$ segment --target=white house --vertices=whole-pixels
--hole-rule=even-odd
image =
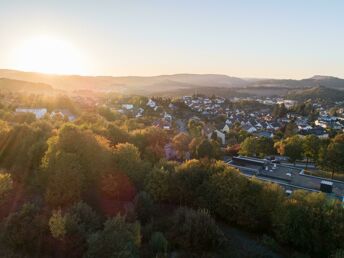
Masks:
[[[43,118],[46,113],[47,113],[47,109],[45,108],[16,108],[15,112],[18,113],[33,113],[37,119]]]
[[[225,125],[222,130],[224,132],[229,133],[230,129],[231,128],[227,125],[229,124],[225,124]]]
[[[63,117],[67,117],[68,119],[68,121],[72,121],[76,119],[76,116],[69,111],[70,110],[65,109],[61,109],[59,110],[55,110],[51,112],[50,116],[53,117],[57,115],[61,115]]]
[[[123,104],[122,107],[123,108],[127,110],[132,110],[134,106],[132,105],[134,104]]]
[[[149,99],[146,105],[152,108],[155,108],[156,106],[156,102],[151,99]]]
[[[223,144],[224,146],[225,142],[225,134],[218,130],[214,130],[214,131],[208,134],[208,139],[212,139],[211,138],[214,132],[215,133],[217,134],[217,138],[220,140],[221,144]]]

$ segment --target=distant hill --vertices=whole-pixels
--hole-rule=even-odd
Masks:
[[[248,83],[244,80],[239,78],[223,75],[201,74],[183,74],[169,75],[149,76],[145,77],[141,76],[127,76],[123,77],[101,76],[90,76],[68,75],[53,75],[30,72],[25,72],[13,70],[0,69],[0,77],[35,82],[40,82],[52,85],[55,89],[72,90],[86,89],[91,90],[97,90],[130,91],[134,90],[154,91],[160,87],[160,91],[163,91],[167,85],[169,89],[174,86],[177,89],[183,88],[187,85],[188,88],[197,87],[239,87],[244,86]],[[171,82],[174,82],[173,86]]]
[[[280,79],[270,79],[251,81],[250,86],[253,87],[274,87],[297,88],[305,88],[323,86],[328,88],[339,89],[344,90],[344,79],[336,78],[338,77],[325,76],[321,76],[317,75],[307,79],[298,80]]]
[[[52,92],[53,88],[49,85],[42,83],[27,82],[27,81],[16,80],[5,78],[0,78],[0,91],[7,91],[16,92],[20,91],[31,92]]]
[[[339,78],[327,76],[315,76],[311,78],[299,80],[279,79],[256,79],[252,78],[246,79],[217,74],[178,74],[172,75],[146,76],[124,76],[120,77],[106,76],[90,76],[68,75],[53,75],[12,70],[0,69],[0,78],[5,78],[46,84],[50,85],[56,89],[66,90],[70,91],[77,90],[108,91],[113,91],[123,93],[148,94],[152,94],[177,91],[179,92],[183,89],[189,91],[192,89],[205,87],[208,88],[236,88],[234,90],[248,88],[266,88],[265,92],[269,92],[269,89],[278,88],[288,89],[307,88],[322,86],[335,89],[344,89],[344,80]]]
[[[318,86],[316,87],[309,88],[305,89],[302,89],[290,90],[287,95],[287,98],[300,101],[313,100],[319,100],[328,102],[343,101],[344,99],[344,91],[339,90],[325,87],[323,86]]]

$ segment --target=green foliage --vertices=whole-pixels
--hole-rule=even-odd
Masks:
[[[224,244],[225,238],[223,234],[209,214],[209,212],[205,210],[201,210],[197,211],[185,208],[179,208],[175,213],[172,219],[170,233],[169,231],[170,238],[174,245],[184,250],[188,250],[194,252],[201,253],[207,251],[215,251],[219,248]]]
[[[135,146],[137,146],[141,154],[142,158],[152,163],[156,163],[162,158],[164,157],[164,146],[168,141],[168,137],[165,131],[159,128],[155,127],[147,127],[146,129],[134,131],[132,134],[131,141]]]
[[[209,201],[209,206],[221,217],[229,222],[235,223],[257,231],[270,229],[272,220],[272,212],[279,207],[279,203],[283,200],[283,192],[279,186],[272,184],[265,184],[255,180],[250,180],[240,175],[239,171],[234,168],[222,168],[222,172],[213,174],[210,179],[208,187]]]
[[[280,118],[284,117],[287,113],[287,110],[284,104],[282,103],[283,104],[278,104],[274,105],[272,112],[272,116],[275,118]]]
[[[147,171],[149,168],[149,164],[141,160],[140,153],[137,147],[129,143],[121,144],[116,145],[113,153],[115,165],[118,170],[124,173],[134,182],[136,186],[142,187],[142,185],[146,176]]]
[[[329,169],[332,173],[332,179],[335,172],[338,172],[343,173],[344,171],[344,134],[339,134],[334,138],[333,138],[328,146],[324,146],[320,149],[319,156],[319,162],[322,167],[326,169]]]
[[[340,101],[344,99],[344,94],[341,90],[329,88],[322,86],[316,86],[318,87],[314,87],[303,89],[299,89],[288,92],[287,98],[297,100],[301,102],[303,102],[307,100],[320,101],[327,103],[332,103],[336,101]]]
[[[301,191],[295,191],[290,199],[286,199],[283,203],[283,206],[275,211],[274,227],[277,238],[282,242],[291,245],[300,250],[313,254],[318,257],[323,257],[329,254],[333,250],[335,246],[343,246],[342,240],[344,236],[341,231],[344,225],[343,215],[344,217],[343,209],[339,203],[328,200],[324,194],[320,193],[309,193]]]
[[[111,158],[112,154],[107,143],[103,138],[94,136],[91,132],[82,130],[74,125],[67,124],[60,129],[57,136],[50,138],[48,142],[49,147],[43,158],[42,163],[43,175],[47,182],[46,199],[50,205],[55,207],[69,205],[80,200],[81,195],[85,190],[87,186],[94,185],[98,178],[102,173],[110,168],[112,163]]]
[[[23,252],[23,254],[32,254],[39,255],[40,244],[42,243],[42,239],[44,231],[44,219],[40,217],[38,208],[34,205],[30,203],[25,204],[16,212],[11,213],[8,217],[5,218],[1,225],[1,240],[3,244],[10,249],[18,251]]]
[[[248,156],[256,156],[257,152],[258,145],[258,141],[257,138],[253,137],[248,137],[241,143],[240,148],[239,154],[241,155]]]
[[[169,194],[171,190],[170,187],[169,180],[170,176],[168,172],[163,170],[163,169],[154,168],[148,175],[145,181],[145,185],[144,188],[152,197],[155,201],[163,201],[168,200]]]
[[[339,249],[335,251],[330,257],[331,258],[344,258],[344,249]]]
[[[82,169],[80,165],[77,161],[76,155],[69,153],[61,153],[55,158],[55,162],[54,168],[50,168],[50,173],[48,177],[47,187],[45,197],[48,204],[54,207],[62,206],[66,206],[78,201],[81,199],[81,195],[83,191],[85,178],[83,174],[81,173]]]
[[[184,160],[187,158],[189,151],[189,145],[191,141],[191,139],[189,135],[185,133],[179,133],[173,138],[172,142],[173,146],[177,153],[178,158]]]
[[[11,190],[12,190],[13,186],[13,181],[10,174],[2,172],[0,172],[0,202],[4,199],[7,193]]]
[[[295,122],[294,121],[290,121],[292,122],[287,123],[285,127],[284,128],[284,137],[290,137],[294,136],[297,132],[298,128]]]
[[[154,232],[152,236],[151,237],[149,244],[151,248],[155,254],[165,254],[167,251],[168,246],[168,242],[166,238],[164,237],[163,233],[159,232]]]
[[[42,124],[30,124],[32,125],[23,124],[21,125],[16,125],[9,130],[4,128],[3,132],[4,136],[0,140],[0,162],[3,167],[11,171],[13,177],[21,181],[27,181],[35,170],[39,167],[42,158],[48,146],[47,147],[46,141],[51,134],[51,127],[43,127]]]
[[[140,228],[139,224],[135,223],[134,224],[126,223],[124,217],[119,216],[107,220],[104,225],[104,229],[95,233],[91,234],[88,239],[88,249],[85,256],[90,258],[103,257],[115,258],[120,257],[122,258],[129,257],[127,258],[138,257],[138,248],[140,247],[141,241]]]
[[[108,138],[113,146],[114,146],[120,143],[125,143],[129,141],[129,134],[124,130],[113,124],[110,124],[107,129],[107,132]]]
[[[172,176],[171,190],[173,188],[173,198],[176,203],[187,205],[195,205],[199,206],[204,207],[206,201],[204,198],[204,192],[206,189],[206,184],[211,172],[208,166],[204,164],[201,161],[193,159],[195,160],[190,160],[180,165]]]
[[[60,209],[59,210],[55,210],[53,211],[48,223],[49,223],[49,225],[50,231],[52,236],[56,239],[62,240],[65,237],[66,233],[66,222],[67,220],[65,215],[62,215],[62,213]]]
[[[101,183],[101,189],[104,194],[109,198],[114,200],[123,201],[129,201],[133,199],[136,193],[136,188],[132,182],[132,181],[126,174],[119,172],[114,172],[102,176]]]
[[[303,151],[304,151],[303,147],[303,143],[302,139],[298,136],[294,136],[286,139],[275,144],[275,147],[277,151],[280,155],[284,155],[288,157],[291,162],[295,163],[297,159],[298,160],[301,160],[303,157]]]
[[[199,120],[195,119],[190,119],[188,122],[188,129],[192,137],[200,137],[202,135],[202,131],[204,126],[204,123]]]
[[[70,234],[77,234],[83,237],[87,237],[90,234],[101,228],[101,219],[97,214],[90,206],[83,202],[78,202],[71,207],[66,215],[66,222],[67,232]]]
[[[114,121],[119,118],[119,114],[118,114],[114,112],[110,109],[106,107],[101,107],[98,109],[98,113],[106,119],[106,120],[110,121]]]
[[[137,216],[141,223],[145,224],[146,223],[151,219],[154,213],[154,203],[150,196],[145,192],[140,192],[136,197],[135,196],[134,205]]]
[[[215,158],[219,158],[220,154],[220,146],[217,141],[211,140],[213,141],[209,141],[208,139],[202,139],[196,147],[196,151],[195,153],[197,158],[201,159],[202,158],[208,158],[210,159]]]
[[[309,159],[314,160],[312,161],[317,161],[318,159],[319,152],[319,148],[321,144],[320,140],[317,136],[313,135],[308,135],[304,138],[303,143],[304,155]]]

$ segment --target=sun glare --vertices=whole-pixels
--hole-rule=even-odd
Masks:
[[[21,70],[47,73],[60,74],[80,74],[85,73],[85,63],[79,49],[68,42],[61,39],[45,36],[38,36],[21,42],[18,46],[13,49],[12,58],[13,68]]]

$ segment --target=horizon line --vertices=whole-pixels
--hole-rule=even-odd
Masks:
[[[306,77],[295,78],[281,77],[267,77],[251,76],[253,77],[245,76],[244,77],[238,76],[230,75],[222,73],[189,73],[185,72],[166,74],[144,75],[106,75],[82,74],[78,74],[70,73],[72,74],[64,73],[50,73],[35,71],[17,69],[9,68],[1,68],[0,66],[0,71],[3,70],[26,73],[32,73],[41,75],[54,76],[69,76],[74,77],[72,76],[79,77],[112,77],[116,78],[121,77],[141,77],[145,78],[165,76],[188,75],[209,75],[226,76],[232,78],[236,78],[246,80],[267,80],[271,79],[278,80],[297,80],[310,79],[317,76],[322,77],[329,77],[341,79],[341,77],[332,75],[313,74],[313,75]]]

